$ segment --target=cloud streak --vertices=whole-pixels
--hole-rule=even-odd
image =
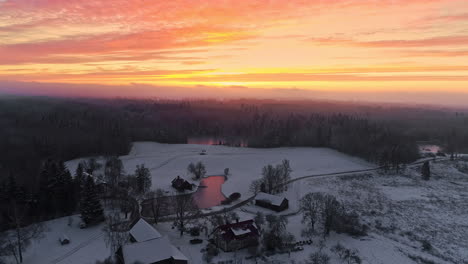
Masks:
[[[224,86],[226,94],[232,85],[241,85],[257,89],[272,88],[267,92],[273,94],[273,90],[294,87],[307,90],[318,88],[344,92],[375,89],[392,86],[401,91],[415,89],[457,91],[468,84],[466,59],[468,42],[467,17],[468,2],[460,0],[398,0],[386,1],[364,0],[290,0],[255,0],[249,1],[227,0],[178,0],[166,1],[120,0],[107,1],[95,0],[0,0],[0,80],[46,82],[77,84],[127,85],[133,83],[152,84],[156,87],[202,86]],[[97,89],[84,89],[90,93],[100,94]],[[116,95],[120,86],[112,86]],[[144,88],[145,93],[150,93],[149,88]]]

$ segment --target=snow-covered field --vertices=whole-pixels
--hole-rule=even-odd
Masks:
[[[297,201],[305,194],[311,192],[324,192],[333,194],[349,208],[356,210],[361,216],[361,220],[369,226],[368,237],[355,238],[342,234],[333,234],[323,242],[322,251],[329,255],[333,264],[342,263],[338,256],[330,250],[338,242],[347,248],[357,250],[364,263],[373,264],[452,263],[468,263],[468,176],[452,162],[445,161],[432,164],[433,178],[429,181],[421,181],[419,167],[412,167],[397,175],[381,175],[377,173],[369,173],[365,175],[353,175],[311,178],[292,183],[285,195],[290,201],[291,208],[281,214],[288,214],[288,230],[299,240],[306,240],[300,236],[303,227],[302,216],[298,210]],[[371,168],[376,166],[329,149],[313,148],[288,148],[266,149],[235,148],[220,146],[185,145],[171,145],[145,142],[135,143],[130,153],[121,157],[127,173],[132,173],[137,165],[144,164],[151,169],[153,188],[161,188],[170,190],[170,181],[178,175],[188,178],[186,167],[191,162],[202,161],[206,166],[208,175],[222,175],[224,168],[230,168],[230,176],[223,186],[224,195],[239,191],[244,199],[249,195],[249,186],[251,181],[260,177],[262,167],[268,164],[277,164],[283,159],[289,159],[293,170],[292,178],[308,175],[348,171]],[[68,227],[66,218],[48,221],[51,231],[46,234],[45,238],[27,249],[25,264],[40,263],[93,263],[109,256],[110,251],[106,246],[100,225],[83,231],[74,226]],[[180,237],[178,232],[172,228],[171,223],[162,223],[156,226],[161,234],[168,237],[193,263],[203,263],[201,249],[207,244],[206,239],[202,245],[189,245],[190,236]],[[269,257],[268,262],[282,261],[278,263],[304,263],[308,256],[320,248],[320,238],[315,238],[313,245],[305,245],[303,251]],[[236,259],[242,259],[244,263],[256,263],[252,260],[246,260],[247,249],[234,253],[221,253],[213,262]],[[252,218],[257,211],[269,212],[252,205],[247,205],[235,211],[242,220]],[[73,242],[67,246],[60,246],[57,240],[61,233],[69,235]],[[433,248],[429,251],[422,250],[423,240],[429,241]],[[80,159],[66,163],[72,173]],[[208,155],[198,155],[204,148]],[[79,222],[76,216],[74,223]],[[467,162],[462,163],[464,169]]]
[[[284,159],[289,159],[293,169],[292,178],[307,175],[365,169],[372,167],[373,165],[361,160],[327,148],[284,148],[266,149],[238,148],[222,146],[208,145],[173,144],[164,144],[149,142],[136,142],[128,155],[120,157],[123,162],[126,172],[130,174],[134,172],[137,165],[143,164],[150,169],[152,177],[152,189],[161,188],[165,190],[173,190],[170,185],[172,180],[179,175],[190,180],[187,170],[188,163],[201,161],[206,165],[207,175],[223,175],[225,167],[230,169],[230,176],[222,187],[223,194],[227,196],[234,192],[240,192],[243,198],[249,195],[249,186],[252,181],[261,177],[262,168],[268,164],[279,164]],[[66,162],[68,167],[73,174],[81,159]],[[200,155],[202,150],[206,150],[206,155]]]

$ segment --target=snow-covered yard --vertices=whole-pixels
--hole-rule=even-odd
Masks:
[[[61,218],[45,222],[46,231],[41,240],[34,242],[25,252],[24,264],[93,264],[98,260],[103,260],[110,255],[110,251],[107,247],[104,239],[103,224],[83,229],[79,228],[80,219],[79,215],[75,215],[71,217],[73,223],[69,226],[69,217]],[[59,236],[66,235],[70,240],[70,244],[66,245],[59,244]]]

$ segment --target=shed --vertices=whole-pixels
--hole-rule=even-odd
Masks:
[[[270,209],[274,211],[279,212],[286,210],[289,206],[289,202],[286,198],[266,193],[262,192],[261,192],[256,195],[255,200],[255,205]]]

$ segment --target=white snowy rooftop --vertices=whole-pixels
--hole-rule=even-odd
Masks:
[[[150,240],[162,237],[160,233],[153,227],[143,219],[141,219],[130,229],[129,233],[137,242],[141,242]]]
[[[251,233],[251,230],[249,229],[235,228],[231,228],[232,231],[235,236],[240,236],[246,234]]]
[[[262,192],[260,192],[256,195],[255,200],[257,200],[266,201],[273,205],[280,206],[284,200],[286,198]]]
[[[188,261],[188,258],[183,255],[177,248],[172,245],[166,237],[161,237],[163,238],[154,239],[143,242],[135,243],[122,246],[124,262],[127,263],[134,263],[149,264],[158,262],[164,260],[170,259],[179,260],[183,260]]]

